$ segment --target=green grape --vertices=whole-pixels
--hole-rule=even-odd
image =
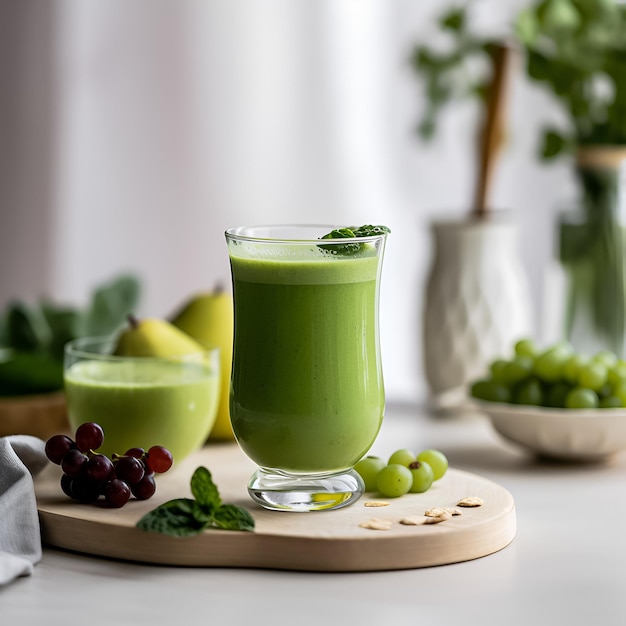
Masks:
[[[516,404],[539,406],[543,404],[543,391],[540,382],[535,378],[531,378],[520,385],[515,391],[513,395],[513,399]]]
[[[383,496],[390,497],[398,497],[408,493],[412,485],[413,476],[410,470],[406,466],[398,464],[391,464],[386,466],[378,473],[377,480],[377,489]]]
[[[490,367],[491,379],[494,382],[501,384],[506,384],[503,376],[503,372],[507,364],[507,361],[502,359],[498,359],[491,363]]]
[[[416,458],[414,453],[407,449],[399,449],[392,454],[389,458],[388,463],[389,465],[394,464],[399,464],[408,467],[409,464],[413,462]]]
[[[532,339],[527,338],[525,339],[521,339],[515,343],[514,349],[516,356],[521,356],[534,358],[537,354],[537,349],[535,344]]]
[[[547,350],[557,351],[565,355],[571,355],[575,353],[573,346],[567,341],[563,340],[558,342],[551,347]]]
[[[626,361],[622,360],[618,360],[614,365],[609,367],[608,373],[607,375],[609,384],[610,384],[614,387],[626,382]]]
[[[573,409],[581,409],[598,408],[599,400],[597,395],[593,390],[581,387],[576,387],[569,392],[566,397],[566,403],[565,401],[566,408]]]
[[[532,358],[527,356],[516,356],[513,360],[508,362],[503,368],[501,374],[504,384],[511,386],[515,385],[527,379],[531,374],[533,370],[534,362]]]
[[[592,356],[592,361],[603,363],[608,369],[616,365],[618,361],[617,356],[613,353],[609,351],[601,351]]]
[[[448,468],[448,460],[444,453],[435,449],[427,449],[420,452],[417,456],[417,461],[428,464],[432,469],[435,482],[444,476]]]
[[[537,357],[534,364],[534,374],[541,380],[549,383],[558,381],[562,375],[565,363],[569,360],[570,353],[563,348],[557,346],[549,349]]]
[[[571,386],[564,382],[561,382],[551,385],[544,396],[545,404],[546,406],[556,408],[565,408],[565,399],[571,388]]]
[[[625,406],[619,396],[612,395],[608,395],[608,396],[601,398],[599,402],[599,408],[619,408]]]
[[[487,380],[482,380],[474,383],[471,388],[471,393],[472,397],[485,401],[506,403],[510,402],[511,395],[509,390],[506,386]]]
[[[434,480],[434,474],[430,465],[425,462],[415,461],[409,465],[409,469],[412,475],[412,485],[410,489],[410,493],[422,493],[427,491],[431,486]]]
[[[607,376],[608,373],[607,368],[603,363],[592,361],[580,367],[578,379],[578,383],[582,387],[588,388],[594,391],[600,390],[607,382],[608,377]]]
[[[563,366],[562,375],[566,382],[570,383],[571,385],[575,385],[578,383],[578,379],[580,368],[588,363],[587,359],[581,355],[577,354],[574,354],[567,359]]]
[[[366,456],[356,463],[354,468],[364,481],[366,492],[376,491],[377,487],[376,479],[378,474],[386,465],[385,461],[381,458],[376,456]]]

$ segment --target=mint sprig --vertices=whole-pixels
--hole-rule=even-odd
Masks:
[[[374,236],[391,233],[390,229],[386,226],[380,225],[363,225],[358,227],[354,226],[346,227],[334,230],[319,239],[345,239]],[[319,247],[325,251],[333,254],[352,255],[363,249],[364,244],[355,242],[354,243],[319,245]]]
[[[246,509],[232,504],[223,504],[218,490],[208,469],[200,465],[195,471],[190,482],[193,498],[182,498],[171,500],[157,507],[142,517],[136,525],[139,529],[149,532],[156,532],[176,537],[186,537],[199,534],[210,527],[225,530],[253,531],[255,524],[254,519]]]

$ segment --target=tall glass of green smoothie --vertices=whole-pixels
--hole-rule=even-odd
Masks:
[[[330,510],[352,503],[363,494],[363,483],[352,467],[370,449],[381,427],[385,402],[379,339],[378,306],[382,258],[388,229],[373,226],[349,230],[334,226],[283,225],[234,228],[225,232],[232,273],[235,314],[235,327],[231,381],[230,415],[234,433],[242,450],[259,466],[247,485],[251,498],[267,509],[298,511]]]

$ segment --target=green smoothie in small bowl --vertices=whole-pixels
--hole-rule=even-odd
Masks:
[[[100,340],[83,339],[68,345],[66,349],[65,390],[70,425],[74,431],[81,423],[89,421],[98,423],[104,429],[105,439],[98,451],[110,456],[114,453],[123,454],[133,446],[148,449],[154,445],[165,446],[172,454],[175,461],[179,461],[200,448],[206,440],[215,421],[219,396],[219,349],[215,349],[204,353],[180,357],[132,357],[111,355],[112,342]]]

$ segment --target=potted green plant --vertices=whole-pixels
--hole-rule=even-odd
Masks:
[[[476,181],[473,199],[459,219],[434,220],[431,225],[433,257],[426,283],[423,317],[423,354],[425,378],[429,388],[431,404],[434,408],[448,410],[463,406],[469,381],[479,376],[495,358],[502,356],[516,340],[530,334],[532,323],[530,296],[524,270],[517,253],[517,227],[508,212],[495,210],[491,203],[491,189],[505,133],[508,79],[512,49],[503,42],[491,41],[474,35],[468,23],[466,10],[454,8],[440,19],[441,26],[448,34],[452,44],[445,52],[421,46],[415,50],[412,61],[425,86],[427,107],[418,130],[425,139],[434,134],[439,113],[447,102],[466,95],[479,96],[481,116],[476,129]],[[474,73],[468,65],[482,60],[483,73]]]
[[[626,241],[620,213],[620,201],[624,177],[620,173],[626,157],[626,7],[611,0],[536,0],[514,16],[506,41],[494,41],[468,33],[469,5],[454,9],[442,17],[441,24],[452,36],[453,44],[443,55],[423,46],[416,48],[412,61],[413,67],[426,86],[427,107],[420,126],[421,136],[430,137],[436,128],[437,117],[448,102],[466,96],[485,97],[485,83],[475,79],[458,81],[459,70],[473,59],[482,57],[488,67],[494,67],[494,51],[501,45],[507,45],[523,56],[527,76],[550,92],[565,114],[564,128],[545,128],[540,155],[545,161],[566,155],[572,157],[580,191],[578,205],[558,219],[559,257],[567,278],[566,309],[563,333],[579,350],[587,352],[609,349],[624,357],[626,334]]]

